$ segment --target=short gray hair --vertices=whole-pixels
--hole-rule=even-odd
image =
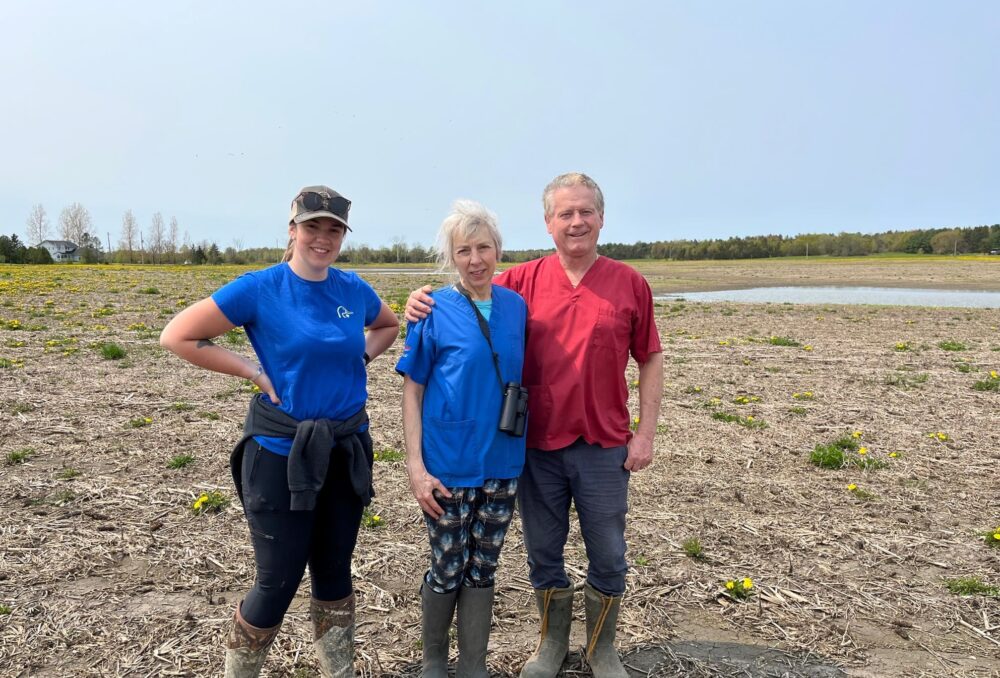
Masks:
[[[554,212],[553,195],[557,189],[583,186],[592,190],[595,195],[595,206],[599,214],[603,217],[605,206],[603,193],[597,183],[586,174],[578,172],[573,172],[559,175],[547,185],[543,193],[543,199],[544,215],[546,219],[550,218]]]
[[[456,235],[466,239],[483,230],[494,240],[498,263],[502,255],[502,242],[496,214],[478,202],[460,198],[453,203],[451,211],[441,224],[437,237],[436,259],[442,271],[454,270],[453,247]]]

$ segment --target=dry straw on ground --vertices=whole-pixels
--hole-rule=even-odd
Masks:
[[[666,303],[657,306],[667,374],[654,465],[632,477],[628,585],[618,637],[633,675],[1000,676],[1000,597],[952,594],[945,582],[967,576],[1000,587],[1000,549],[987,547],[980,532],[1000,526],[996,473],[1000,456],[1000,392],[972,388],[1000,366],[1000,311],[883,307]],[[241,426],[251,388],[244,381],[200,371],[161,351],[155,337],[170,315],[239,273],[233,268],[0,267],[0,359],[0,443],[2,483],[0,549],[0,676],[198,676],[219,673],[223,638],[233,607],[254,577],[246,524],[231,487],[226,459]],[[401,451],[399,344],[370,366],[370,411],[376,447],[377,527],[362,530],[354,565],[359,602],[356,666],[364,676],[419,675],[419,583],[426,559],[426,536],[401,463],[384,451]],[[489,666],[498,675],[515,675],[535,643],[536,621],[519,527],[514,524],[502,557]],[[310,644],[306,584],[295,601],[265,668],[271,675],[316,676]],[[882,469],[822,469],[809,462],[813,447],[854,431]],[[697,286],[777,278],[783,269],[770,263],[692,272]],[[408,290],[433,275],[365,274],[384,298],[400,302]],[[567,549],[568,569],[578,585],[585,578],[586,558],[575,525]],[[215,489],[234,501],[218,513],[193,514],[192,502]],[[841,269],[812,265],[784,282],[830,281]],[[1000,288],[1000,266],[970,263],[978,284]],[[662,289],[694,267],[667,267],[646,273]],[[747,577],[754,593],[742,602],[726,594],[725,581]],[[924,284],[960,283],[973,273],[945,267]],[[125,349],[125,358],[104,360],[100,345],[112,342]],[[589,675],[574,652],[565,675]],[[182,468],[168,468],[172,458],[187,454],[195,460]],[[683,545],[696,537],[702,557],[690,557]],[[230,346],[249,353],[244,337],[233,334]],[[967,350],[946,352],[939,343],[960,342]],[[574,626],[574,646],[582,645],[582,621]],[[775,345],[770,337],[790,338],[800,346]],[[738,416],[731,423],[713,417],[713,412]]]

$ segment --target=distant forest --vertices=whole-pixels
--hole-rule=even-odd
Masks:
[[[805,234],[794,236],[769,235],[707,240],[678,240],[628,244],[611,243],[598,245],[600,253],[614,259],[714,260],[823,255],[832,256],[860,256],[883,253],[939,254],[1000,253],[1000,223],[989,226],[941,229],[920,229],[867,234],[842,232],[838,234]]]
[[[767,258],[791,256],[860,256],[885,253],[938,254],[1000,253],[1000,223],[987,226],[894,231],[872,234],[853,233],[749,236],[706,240],[668,240],[632,243],[600,243],[598,249],[600,254],[619,260],[717,260]],[[66,226],[77,223],[67,219],[68,207],[61,219],[60,235],[78,245],[81,262],[90,263],[255,264],[275,263],[284,253],[283,247],[244,248],[239,240],[225,248],[210,240],[192,244],[186,234],[179,239],[177,220],[172,218],[168,230],[159,214],[155,215],[148,235],[141,232],[130,212],[125,215],[122,236],[114,249],[105,250],[102,241],[90,234],[89,214],[75,204],[84,218],[75,232]],[[397,237],[392,245],[376,247],[348,242],[337,261],[348,264],[414,264],[431,262],[435,256],[431,249],[419,244],[410,245]],[[0,263],[48,263],[52,260],[44,248],[30,247],[15,235],[0,235]],[[502,261],[516,263],[530,260],[555,251],[549,249],[504,250]],[[29,220],[29,241],[40,242],[48,229],[31,233]],[[43,224],[45,216],[41,206],[37,206]]]

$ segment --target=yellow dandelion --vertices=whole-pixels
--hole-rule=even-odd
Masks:
[[[727,346],[731,343],[727,340],[721,340],[717,343],[721,346]]]
[[[855,439],[859,439],[863,436],[863,432],[857,430],[852,433],[852,437]]]
[[[897,458],[899,455],[899,453],[894,451],[892,452],[890,452],[888,456],[891,458]]]
[[[804,345],[802,348],[802,350],[807,351],[812,351],[813,349],[814,348],[810,345]]]
[[[848,491],[855,491],[858,489],[856,485],[852,483],[847,486]]]
[[[640,421],[640,417],[636,416],[634,416],[632,422],[633,420],[633,424],[638,424]]]
[[[735,582],[731,580],[725,583],[725,586],[727,590],[733,590],[735,587]]]
[[[143,421],[147,424],[151,424],[153,420],[149,417],[144,417]]]
[[[998,532],[993,534],[993,539],[997,541],[1000,541],[1000,532]]]
[[[859,455],[865,455],[869,452],[868,451],[867,447],[860,447],[858,450]]]
[[[800,396],[801,395],[797,392],[796,392],[792,394],[793,399],[794,398],[799,398]]]
[[[743,587],[745,590],[749,590],[753,588],[753,583],[751,579],[749,578],[744,578],[742,584],[743,582]]]
[[[994,370],[993,369],[990,373],[990,377],[993,379],[1000,379],[1000,375],[998,375],[998,372]]]

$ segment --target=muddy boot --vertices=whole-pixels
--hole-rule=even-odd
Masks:
[[[426,678],[448,678],[449,633],[460,589],[441,594],[434,592],[425,581],[421,587],[422,615],[422,645],[423,649],[422,676]]]
[[[486,662],[487,649],[491,628],[494,587],[482,588],[474,588],[461,586],[459,590],[457,611],[458,629],[458,647],[459,653],[455,677],[460,678],[489,678]]]
[[[573,588],[535,589],[535,596],[541,619],[539,643],[535,652],[524,665],[519,678],[554,678],[561,668],[569,648],[569,637],[572,615]]]
[[[595,678],[628,678],[628,675],[620,660],[614,645],[617,621],[621,602],[621,596],[606,596],[587,584],[584,589],[587,635],[586,657]]]
[[[224,673],[225,678],[256,678],[259,674],[269,649],[280,628],[280,624],[270,628],[263,629],[252,626],[242,618],[239,603],[235,613],[232,627],[227,638]]]
[[[311,598],[310,609],[314,634],[314,647],[319,660],[320,674],[323,678],[351,678],[355,677],[354,662],[355,597],[353,593],[349,596],[338,601],[319,601]]]

